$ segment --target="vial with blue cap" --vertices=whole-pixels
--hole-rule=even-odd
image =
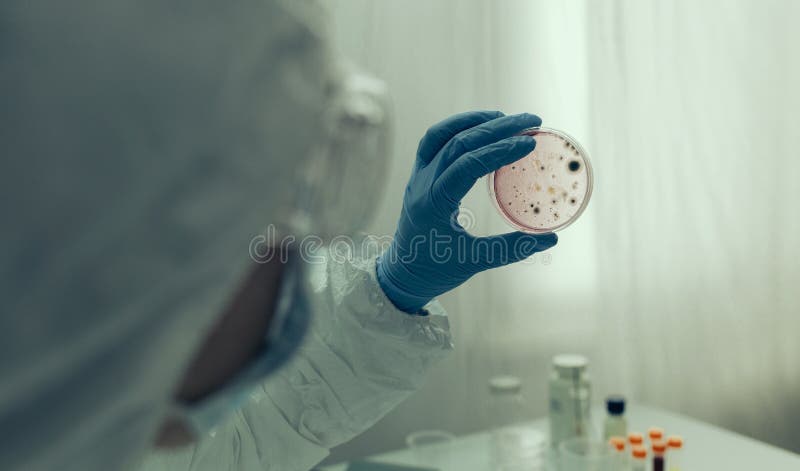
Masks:
[[[604,438],[606,441],[615,436],[619,436],[623,437],[627,436],[627,422],[624,416],[625,408],[625,398],[618,395],[613,395],[606,398],[606,405],[607,415],[604,424]]]

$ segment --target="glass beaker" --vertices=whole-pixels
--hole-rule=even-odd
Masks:
[[[559,471],[615,471],[614,466],[616,462],[610,448],[607,443],[594,441],[581,437],[564,440],[559,446]]]
[[[406,437],[406,443],[412,453],[415,464],[422,466],[435,467],[444,471],[449,471],[453,465],[453,451],[450,446],[456,438],[455,435],[449,432],[440,430],[421,430],[410,433]]]

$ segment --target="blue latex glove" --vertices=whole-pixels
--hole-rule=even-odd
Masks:
[[[401,214],[392,244],[378,259],[377,268],[378,281],[389,299],[401,310],[412,313],[418,312],[431,299],[458,286],[477,273],[519,261],[555,245],[558,237],[552,233],[536,235],[516,232],[487,237],[476,237],[468,233],[456,220],[461,200],[479,178],[524,157],[535,148],[535,140],[530,136],[517,136],[520,131],[541,124],[541,118],[528,114],[506,116],[496,111],[480,111],[455,115],[431,127],[420,142],[415,164],[405,192]]]

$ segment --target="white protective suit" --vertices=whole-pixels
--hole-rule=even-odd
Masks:
[[[311,3],[268,0],[235,2],[130,0],[9,0],[0,3],[0,213],[0,245],[0,468],[14,470],[105,470],[137,467],[167,414],[197,418],[171,399],[185,369],[253,262],[249,251],[253,238],[270,223],[282,234],[331,236],[363,222],[379,185],[384,156],[374,151],[376,143],[385,142],[385,110],[377,83],[349,77],[329,56],[320,12]],[[191,449],[170,457],[189,469],[306,469],[321,458],[327,448],[367,428],[414,389],[429,365],[451,347],[445,319],[434,303],[429,317],[410,316],[394,309],[375,282],[373,257],[338,262],[323,253],[324,262],[298,268],[280,303],[290,315],[312,315],[312,327],[295,359],[251,393],[239,411]],[[222,391],[207,400],[217,405],[238,400]],[[147,465],[164,464],[155,457]]]
[[[313,317],[311,329],[297,355],[283,368],[252,391],[248,399],[225,424],[216,428],[195,446],[174,452],[160,452],[148,458],[139,471],[222,470],[308,470],[327,455],[328,448],[346,442],[369,427],[418,388],[426,372],[452,348],[447,319],[437,301],[429,304],[427,317],[411,316],[394,308],[377,283],[374,260],[340,261],[325,255],[325,262],[309,265],[304,284]]]

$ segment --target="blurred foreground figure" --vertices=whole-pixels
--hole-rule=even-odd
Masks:
[[[533,236],[514,233],[487,239],[514,245],[504,251],[464,232],[453,219],[461,197],[480,176],[531,151],[533,139],[511,136],[540,122],[536,116],[480,112],[457,115],[433,127],[422,140],[395,238],[389,251],[336,257],[320,243],[362,227],[378,198],[385,163],[388,119],[384,86],[333,61],[324,41],[321,11],[305,2],[10,1],[0,4],[0,214],[3,219],[0,260],[0,459],[3,469],[109,470],[137,467],[153,445],[184,449],[148,457],[144,466],[153,469],[308,469],[325,457],[327,450],[368,428],[416,389],[428,368],[452,347],[446,316],[434,298],[482,270],[511,263],[555,244],[555,235]],[[432,258],[432,242],[409,243],[433,231],[446,231],[454,248],[466,241],[475,257],[457,261]]]

